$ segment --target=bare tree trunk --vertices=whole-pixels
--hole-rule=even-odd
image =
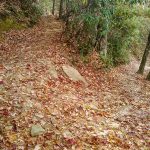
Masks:
[[[54,16],[55,10],[55,0],[53,0],[53,2],[52,13]]]
[[[60,1],[59,14],[59,18],[62,18],[63,10],[63,0],[60,0]]]
[[[103,38],[101,42],[101,52],[106,58],[107,52],[107,43],[108,45],[107,40],[108,37],[107,36],[107,33]]]
[[[144,73],[144,70],[148,56],[150,49],[150,32],[149,34],[147,44],[144,52],[140,66],[138,71],[137,72],[137,73],[142,74]]]
[[[107,54],[108,41],[107,41],[108,40],[107,34],[105,36],[98,37],[98,35],[97,35],[97,37],[96,37],[96,43],[95,43],[95,46],[94,46],[96,50],[98,51],[106,57]],[[98,34],[98,33],[97,33]]]
[[[146,79],[150,81],[150,72],[149,72]]]

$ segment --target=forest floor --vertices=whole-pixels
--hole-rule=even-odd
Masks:
[[[5,34],[4,40],[0,44],[0,96],[0,150],[122,150],[126,149],[137,150],[148,150],[150,147],[150,82],[145,80],[143,76],[136,74],[137,69],[136,64],[138,62],[133,61],[129,64],[120,66],[109,71],[95,69],[91,63],[84,64],[80,59],[79,55],[68,45],[60,39],[63,28],[62,23],[50,17],[49,19],[45,19],[38,25],[33,28],[17,31],[11,31]],[[75,82],[69,79],[63,72],[62,67],[65,64],[72,66],[78,70],[88,83],[88,86],[80,82]],[[52,66],[56,69],[57,73],[53,77],[50,75]]]

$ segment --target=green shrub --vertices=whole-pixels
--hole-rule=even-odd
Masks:
[[[131,54],[133,54],[137,59],[138,57],[138,59],[142,57],[143,53],[147,40],[147,38],[150,28],[149,23],[150,25],[150,8],[148,7],[144,7],[141,5],[135,5],[133,8],[134,15],[136,19],[131,22],[131,24],[136,24],[136,30],[134,30],[134,34],[132,35],[135,35],[131,37],[130,47],[129,47]]]
[[[121,64],[130,62],[130,54],[138,55],[142,49],[144,43],[145,45],[145,39],[147,32],[150,28],[149,26],[150,20],[150,8],[147,7],[143,8],[143,5],[137,5],[135,0],[132,4],[125,1],[110,1],[112,0],[104,1],[98,1],[96,0],[91,3],[90,8],[80,3],[82,2],[75,1],[72,5],[72,15],[68,18],[69,22],[67,26],[68,36],[78,47],[83,57],[94,49],[99,51],[101,59],[108,65],[116,65],[114,66]],[[102,55],[102,50],[105,54],[105,47],[107,47],[107,55]]]
[[[23,24],[21,24],[16,21],[13,17],[10,17],[4,20],[0,20],[0,32],[12,30],[10,29],[21,29],[27,27]]]
[[[34,0],[14,0],[16,1],[12,0],[3,0],[7,2],[5,4],[4,2],[4,7],[2,4],[2,10],[0,10],[0,17],[1,15],[0,19],[3,20],[7,19],[8,18],[13,17],[19,22],[23,22],[31,26],[38,22],[38,19],[39,21],[41,14],[42,16],[42,11],[40,5],[39,7],[39,3]]]
[[[21,8],[24,14],[28,19],[29,17],[29,21],[31,26],[37,23],[39,19],[42,14],[42,10],[40,8],[37,4],[32,1],[34,0],[20,0],[21,4]]]
[[[130,53],[129,49],[133,42],[137,42],[139,37],[139,26],[140,22],[139,21],[135,15],[135,10],[130,8],[130,7],[131,6],[127,5],[118,4],[115,9],[112,19],[111,27],[110,30],[108,38],[109,48],[108,52],[109,58],[111,57],[113,62],[111,62],[115,65],[129,62],[129,57]]]

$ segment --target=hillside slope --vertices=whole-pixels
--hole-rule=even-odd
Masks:
[[[103,150],[129,149],[133,150],[138,149],[148,150],[150,146],[149,136],[150,122],[150,84],[140,76],[136,74],[135,62],[113,69],[108,72],[94,69],[93,65],[87,64],[83,64],[80,60],[78,54],[75,53],[72,48],[59,39],[63,29],[63,24],[52,17],[49,18],[43,18],[40,24],[32,28],[19,31],[12,31],[5,34],[5,40],[0,43],[0,73],[1,71],[0,83],[0,149],[5,150],[25,150],[29,149],[40,150]],[[81,82],[76,82],[69,79],[63,71],[62,66],[66,64],[77,69],[87,82],[88,86]]]

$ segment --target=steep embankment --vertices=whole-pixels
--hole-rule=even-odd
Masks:
[[[79,56],[65,43],[60,40],[60,36],[62,31],[62,23],[51,17],[42,20],[40,24],[31,29],[10,32],[5,34],[5,40],[0,45],[0,69],[1,73],[0,82],[0,94],[1,98],[0,103],[0,149],[4,150],[7,149],[33,149],[62,150],[71,149],[80,150],[84,149],[88,150],[95,149],[101,150],[102,149],[145,149],[149,149],[149,137],[150,121],[149,117],[150,113],[150,84],[140,76],[136,74],[132,64],[116,68],[109,72],[104,72],[100,70],[95,70],[92,65],[84,65],[78,58]],[[63,71],[62,67],[66,64],[72,66],[78,70],[86,80],[85,83],[70,80]]]

